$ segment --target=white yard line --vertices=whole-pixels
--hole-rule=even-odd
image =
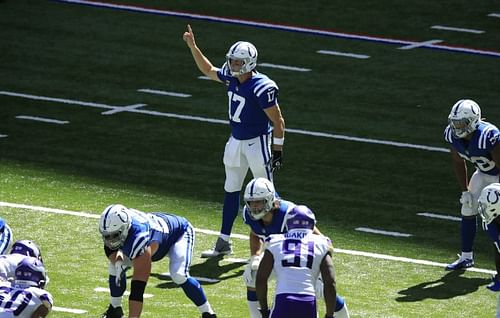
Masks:
[[[400,237],[410,237],[414,235],[410,234],[397,232],[388,231],[375,229],[363,227],[359,227],[354,229],[357,231],[369,233],[385,235],[389,236]]]
[[[492,13],[488,14],[489,18],[490,17],[500,18],[500,13]]]
[[[206,122],[217,124],[222,124],[227,125],[229,121],[219,119],[169,113],[166,113],[141,109],[137,109],[137,107],[130,107],[137,105],[125,106],[112,106],[104,104],[74,100],[26,94],[4,91],[0,91],[0,95],[37,100],[49,101],[53,102],[87,107],[108,109],[115,113],[122,110],[123,111],[136,113],[155,116],[159,116],[178,119],[187,120]],[[409,148],[437,152],[441,152],[450,153],[448,148],[437,147],[399,142],[373,139],[319,132],[290,128],[286,128],[285,131],[291,133],[342,140],[359,142],[377,144],[405,148]],[[108,112],[103,112],[104,114]]]
[[[435,26],[431,26],[431,29],[443,30],[448,31],[460,32],[478,34],[482,34],[486,31],[473,29],[461,28],[453,27],[437,25],[433,25]]]
[[[108,293],[110,292],[109,288],[101,287],[97,287],[93,289],[95,290],[93,291],[97,292]],[[153,298],[154,296],[155,295],[145,293],[143,296],[145,298]],[[128,291],[125,291],[124,296],[130,295]]]
[[[388,44],[404,45],[408,45],[419,42],[389,38],[378,36],[371,36],[359,34],[346,33],[289,25],[285,25],[269,22],[261,22],[248,20],[236,19],[225,17],[205,15],[195,13],[164,10],[121,4],[112,3],[101,1],[71,0],[54,0],[60,2],[67,3],[119,10],[123,10],[129,12],[135,12],[175,17],[199,20],[218,23],[226,23],[240,25],[250,27],[271,29],[275,30],[302,33],[312,35],[316,35],[340,38],[351,40],[357,40]],[[433,45],[425,48],[429,48],[447,51],[498,57],[500,57],[500,52],[477,49],[472,48],[456,47],[444,45]]]
[[[8,137],[8,135],[2,134],[0,134],[0,138],[4,138]]]
[[[425,42],[416,43],[400,47],[397,49],[406,50],[413,49],[423,47],[427,47],[431,45],[443,42],[443,40],[435,39],[434,40],[424,41]]]
[[[433,266],[444,268],[448,264],[422,260],[388,255],[368,252],[359,251],[334,248],[334,252],[339,253],[358,256],[362,256],[372,258],[390,260],[408,263]],[[2,206],[14,208],[28,209],[43,212],[65,214],[76,216],[84,217],[99,218],[99,215],[82,212],[67,211],[59,209],[48,208],[28,205],[4,202],[0,202],[0,207]],[[474,268],[468,268],[465,270],[469,271],[490,274],[495,275],[496,271],[486,269]],[[237,238],[248,240],[248,235],[236,234],[230,236]],[[204,229],[202,233],[209,233],[213,235],[219,235],[219,232]]]
[[[60,312],[64,312],[78,314],[82,314],[87,313],[87,311],[78,309],[74,309],[61,307],[53,306],[52,309],[53,311]]]
[[[359,54],[340,52],[336,51],[322,50],[318,50],[317,53],[321,54],[338,56],[355,58],[358,59],[367,59],[371,57],[368,55]]]
[[[198,76],[198,79],[207,80],[211,80],[211,78],[207,76]]]
[[[101,113],[103,115],[112,115],[121,112],[128,112],[145,106],[148,104],[134,104],[132,105],[125,106],[119,107],[115,107],[114,109],[106,111]]]
[[[307,72],[311,71],[311,69],[305,68],[296,67],[292,66],[281,65],[277,64],[265,63],[258,63],[257,67],[258,66],[272,68],[287,70],[292,71],[303,72]]]
[[[448,220],[453,221],[461,221],[461,219],[462,218],[453,216],[438,214],[426,212],[420,212],[422,213],[417,213],[418,216],[422,216],[432,218]]]
[[[60,125],[69,123],[69,121],[65,121],[48,118],[32,116],[20,115],[14,117],[18,119],[37,121],[54,124],[58,124]]]
[[[139,89],[136,91],[140,92],[153,94],[160,95],[176,97],[185,98],[191,97],[193,95],[183,93],[179,93],[166,91],[151,89]]]

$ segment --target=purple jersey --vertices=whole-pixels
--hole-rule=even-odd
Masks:
[[[252,77],[241,84],[236,77],[231,76],[227,64],[224,64],[222,68],[217,72],[217,76],[222,82],[226,84],[229,101],[229,117],[232,135],[235,139],[242,140],[248,140],[268,133],[272,130],[269,119],[263,110],[278,104],[278,87],[276,83],[263,74],[254,72]]]
[[[457,151],[462,158],[474,164],[479,171],[489,175],[498,175],[500,172],[492,158],[491,153],[493,149],[499,142],[500,132],[496,126],[487,122],[481,121],[479,124],[477,129],[473,132],[470,140],[468,141],[464,139],[455,137],[450,126],[447,126],[444,133],[445,140]]]

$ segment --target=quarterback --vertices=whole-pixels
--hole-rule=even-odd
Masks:
[[[213,249],[202,253],[202,257],[210,257],[231,254],[232,250],[230,236],[234,222],[238,214],[240,202],[240,193],[249,168],[255,178],[260,177],[272,180],[273,170],[280,168],[282,164],[282,150],[284,143],[284,137],[285,123],[278,102],[278,87],[275,82],[265,75],[256,71],[258,51],[253,44],[243,41],[236,42],[229,49],[226,55],[226,63],[220,68],[215,67],[203,54],[196,44],[192,28],[188,25],[183,38],[190,50],[198,69],[207,77],[226,86],[228,99],[228,112],[231,134],[226,144],[223,159],[226,177],[224,187],[225,191],[220,234]]]

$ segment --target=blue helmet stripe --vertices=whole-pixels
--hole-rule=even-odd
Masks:
[[[108,215],[114,205],[113,205],[109,207],[105,213],[103,220],[103,224],[102,226],[103,230],[106,230],[106,226]]]

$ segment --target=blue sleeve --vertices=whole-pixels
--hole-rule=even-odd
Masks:
[[[264,109],[271,107],[278,104],[278,99],[279,91],[278,87],[275,82],[267,78],[261,80],[255,85],[254,92],[255,95],[261,108]]]
[[[498,144],[499,140],[499,136],[500,134],[499,130],[495,129],[489,129],[485,134],[484,144],[486,150],[491,150]]]

